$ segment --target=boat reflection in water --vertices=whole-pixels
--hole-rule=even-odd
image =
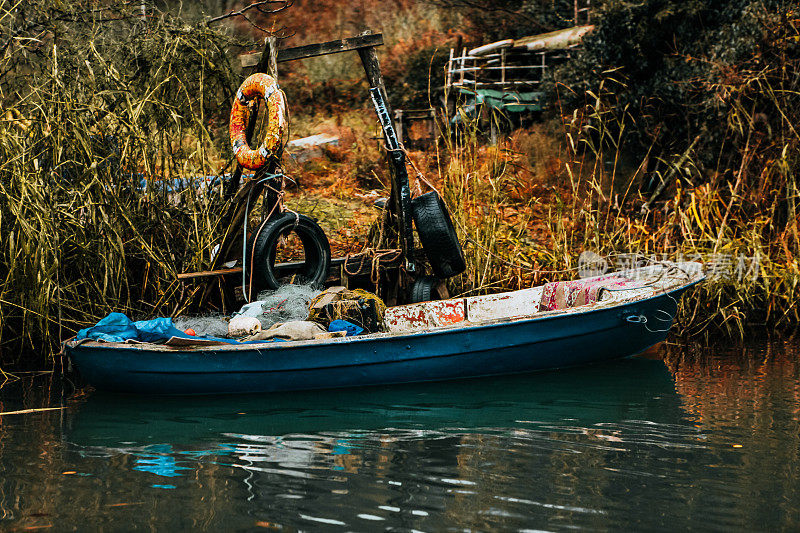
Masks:
[[[676,346],[663,351],[669,363],[638,358],[544,374],[428,384],[254,396],[159,398],[92,393],[65,411],[41,413],[4,426],[0,507],[18,528],[45,525],[44,512],[62,524],[78,523],[87,516],[114,529],[127,529],[145,519],[155,530],[252,530],[256,528],[437,531],[453,529],[490,531],[587,529],[592,530],[796,530],[800,520],[800,484],[798,478],[800,375],[797,352],[696,357]],[[43,432],[39,422],[61,423],[54,433]],[[47,486],[46,498],[16,498],[18,494],[37,494]],[[45,457],[50,462],[41,471],[28,467]]]
[[[593,437],[598,444],[615,441],[614,430],[601,425],[610,421],[658,419],[662,422],[677,423],[683,415],[669,372],[659,360],[633,359],[546,374],[415,385],[244,396],[150,398],[94,393],[69,421],[65,438],[89,455],[128,454],[136,457],[135,469],[176,477],[192,469],[191,463],[213,456],[235,461],[240,468],[255,469],[261,464],[269,464],[278,469],[336,467],[341,457],[355,453],[366,443],[378,443],[390,450],[393,442],[451,438],[472,434],[508,436],[543,436],[551,433],[576,434]]]

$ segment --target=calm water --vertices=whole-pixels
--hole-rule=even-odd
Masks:
[[[0,417],[0,530],[178,530],[259,531],[265,528],[320,531],[565,530],[797,530],[800,526],[800,351],[780,342],[696,356],[671,347],[669,361],[636,359],[570,371],[478,381],[344,391],[197,399],[157,399],[74,392],[46,379],[18,381],[0,389],[0,411],[64,405],[66,409]]]

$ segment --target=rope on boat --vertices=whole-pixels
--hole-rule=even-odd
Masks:
[[[652,329],[647,325],[648,319],[644,314],[626,316],[624,320],[629,323],[634,324],[641,324],[649,333],[663,333],[667,332],[671,329],[674,318],[673,315],[666,311],[661,309],[656,309],[653,318],[658,321],[667,323],[667,327],[662,329],[660,328]],[[679,307],[678,301],[669,292],[664,294],[675,303],[676,309],[676,314]],[[657,313],[661,313],[665,318],[660,318]]]

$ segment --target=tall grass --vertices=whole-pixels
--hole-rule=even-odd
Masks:
[[[2,39],[17,37],[0,61],[2,113],[0,120],[0,264],[0,361],[41,364],[54,345],[113,309],[140,317],[168,313],[179,300],[180,290],[175,273],[208,263],[223,201],[218,188],[206,187],[200,177],[218,173],[224,165],[220,131],[235,84],[226,49],[231,39],[201,24],[191,25],[152,11],[147,18],[138,17],[134,6],[118,5],[113,9],[67,8],[44,1],[27,6],[26,13],[10,8],[2,17]],[[175,178],[185,178],[190,186],[177,191],[167,186]],[[19,39],[20,27],[39,36],[35,39]]]
[[[576,110],[557,109],[549,125],[560,132],[554,137],[531,129],[522,145],[518,134],[502,137],[496,146],[486,145],[488,119],[469,121],[455,132],[446,120],[446,156],[442,158],[443,187],[467,247],[468,272],[450,282],[454,293],[519,288],[547,279],[577,276],[579,253],[589,250],[607,258],[612,268],[661,259],[702,261],[709,280],[683,304],[680,320],[688,333],[716,332],[743,337],[752,325],[794,330],[800,321],[798,197],[797,175],[800,168],[800,114],[800,64],[794,56],[776,54],[777,60],[763,68],[728,72],[702,88],[707,98],[720,99],[725,114],[720,124],[708,124],[697,138],[714,128],[725,141],[714,162],[703,161],[694,141],[681,153],[661,155],[661,165],[653,165],[650,152],[637,159],[628,147],[629,132],[637,127],[637,120],[616,97],[626,87],[623,73],[608,70],[598,92],[586,94],[586,105]],[[530,155],[542,152],[541,146],[551,146],[550,164]],[[643,185],[650,179],[663,184],[654,191]],[[780,41],[786,33],[775,32]]]

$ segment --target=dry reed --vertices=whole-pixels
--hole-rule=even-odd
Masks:
[[[225,165],[224,139],[220,133],[236,81],[228,59],[232,39],[202,23],[192,24],[152,11],[143,18],[131,3],[85,9],[42,0],[22,7],[5,5],[0,22],[0,36],[6,45],[0,64],[0,238],[4,244],[0,258],[0,361],[40,364],[62,340],[114,309],[141,317],[169,313],[179,296],[176,272],[208,264],[223,202],[219,189],[204,178],[218,173]]]
[[[744,70],[703,87],[709,98],[719,98],[727,111],[720,134],[726,141],[714,165],[702,164],[693,142],[686,151],[663,159],[660,172],[648,169],[648,156],[632,161],[625,144],[636,120],[616,99],[617,92],[625,89],[622,74],[611,69],[597,94],[588,92],[586,105],[574,111],[563,110],[552,119],[562,132],[551,159],[559,162],[558,169],[547,176],[536,175],[544,165],[524,161],[531,153],[520,153],[514,136],[502,137],[496,146],[486,146],[480,132],[488,130],[488,119],[467,121],[454,132],[449,120],[442,123],[448,146],[441,164],[445,192],[467,248],[468,272],[451,281],[451,289],[458,294],[520,288],[549,279],[576,276],[580,252],[593,251],[607,258],[611,267],[625,267],[652,260],[694,260],[703,262],[709,280],[684,302],[679,319],[686,333],[715,332],[744,337],[747,328],[758,325],[793,330],[800,321],[798,197],[797,175],[800,161],[800,137],[795,125],[800,122],[800,63],[793,55],[777,55],[778,60],[762,69]],[[652,192],[641,186],[648,177],[664,184]],[[789,24],[783,32],[775,31],[777,44],[796,29]],[[538,190],[527,196],[513,194],[518,189],[532,191],[528,180],[538,183]]]

